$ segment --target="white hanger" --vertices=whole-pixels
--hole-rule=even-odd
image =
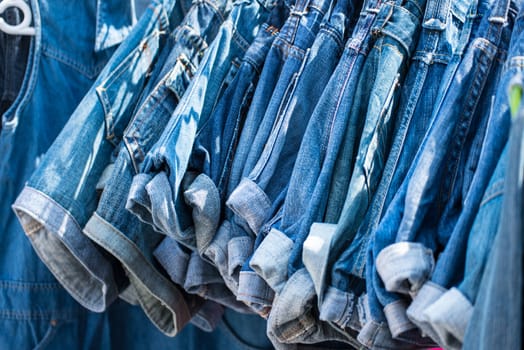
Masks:
[[[31,22],[32,16],[31,10],[28,4],[22,0],[2,0],[0,3],[0,16],[7,9],[13,7],[17,8],[22,11],[23,15],[23,19],[21,23],[15,25],[11,25],[6,22],[3,18],[0,18],[0,30],[8,34],[17,35],[35,35],[36,33],[35,28],[30,26]]]

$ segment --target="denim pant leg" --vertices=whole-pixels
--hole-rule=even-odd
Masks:
[[[140,304],[156,326],[170,336],[175,335],[189,320],[201,303],[187,297],[187,303],[177,288],[160,273],[153,258],[153,251],[164,237],[147,224],[142,222],[126,210],[125,206],[133,176],[137,173],[144,156],[158,138],[188,86],[200,63],[202,55],[216,35],[224,17],[223,11],[227,8],[227,2],[208,2],[202,1],[193,5],[180,25],[170,37],[174,43],[160,73],[161,79],[141,105],[124,133],[124,140],[96,212],[89,220],[84,230],[85,234],[117,258],[125,268],[138,297]]]
[[[321,310],[324,298],[325,284],[329,281],[328,268],[334,263],[331,275],[331,290],[329,295],[340,301],[340,296],[330,293],[338,289],[341,294],[348,293],[347,300],[355,299],[353,292],[361,293],[363,281],[358,279],[363,277],[363,264],[356,261],[360,240],[354,240],[334,264],[345,242],[351,242],[373,196],[380,179],[389,147],[390,136],[393,131],[395,105],[398,98],[398,88],[404,77],[407,62],[414,49],[425,3],[407,2],[401,7],[389,4],[382,7],[373,30],[381,35],[367,59],[365,67],[367,74],[360,77],[365,92],[362,94],[371,100],[361,99],[359,104],[355,103],[351,112],[366,116],[355,164],[342,214],[334,232],[316,225],[311,228],[310,234],[304,245],[303,259],[306,267],[310,267],[310,272],[318,285],[319,294],[319,305]],[[350,317],[341,318],[335,304],[330,305],[336,309],[324,313],[325,321],[340,322],[348,322]],[[388,13],[392,10],[393,14],[385,24],[381,13]],[[321,242],[330,248],[318,250],[315,242]],[[341,324],[335,326],[345,328],[348,324]],[[351,281],[351,275],[355,276],[355,281]],[[403,32],[399,32],[399,26],[403,28]],[[329,318],[330,313],[335,317]]]
[[[326,324],[317,324],[313,303],[315,294],[313,283],[304,269],[298,269],[296,278],[290,275],[288,283],[288,264],[291,259],[291,252],[294,244],[302,245],[306,231],[314,220],[319,220],[325,209],[329,183],[339,147],[348,121],[346,117],[351,106],[353,95],[364,61],[365,55],[370,49],[372,41],[368,35],[380,3],[372,1],[363,6],[362,15],[327,86],[320,99],[309,122],[295,165],[284,205],[282,221],[279,228],[273,228],[254,253],[250,266],[257,272],[262,271],[266,272],[262,277],[276,290],[278,297],[288,301],[293,300],[294,306],[289,305],[290,312],[284,312],[282,306],[270,313],[268,333],[274,342],[288,343],[294,341],[312,343],[335,338],[345,342],[353,342],[352,338],[340,333]],[[309,290],[308,297],[303,301],[289,297],[297,291],[297,287],[301,290]]]
[[[463,278],[465,269],[468,238],[487,186],[504,146],[509,132],[510,120],[507,94],[508,78],[500,81],[497,76],[502,69],[502,63],[506,58],[510,36],[516,11],[510,9],[499,43],[490,38],[492,44],[498,46],[495,61],[492,66],[488,81],[492,83],[485,86],[482,101],[495,101],[487,106],[481,102],[478,109],[481,115],[476,116],[487,120],[487,126],[480,129],[480,133],[486,130],[481,144],[472,144],[470,153],[480,150],[479,158],[476,165],[476,169],[465,197],[463,207],[458,220],[444,249],[439,257],[431,277],[421,288],[408,311],[408,316],[420,323],[426,322],[437,337],[436,342],[448,348],[461,348],[463,337],[466,327],[467,311],[462,307],[464,299],[457,300],[450,296],[444,297],[449,288],[456,286]],[[453,318],[452,313],[448,316],[442,313],[442,303],[452,306],[456,310],[464,310],[459,318]],[[446,322],[457,322],[449,326],[458,339],[447,332]],[[489,33],[493,33],[497,30],[492,28]],[[476,251],[482,251],[481,245]],[[499,91],[495,97],[495,90]],[[516,73],[512,71],[511,77]]]
[[[280,140],[276,140],[268,156],[260,160],[265,162],[265,166],[260,172],[258,177],[252,177],[253,171],[249,179],[265,193],[271,203],[275,203],[276,199],[285,195],[291,174],[305,129],[316,104],[321,95],[322,90],[315,87],[326,85],[343,51],[344,42],[354,26],[354,7],[349,1],[339,1],[325,19],[305,61],[302,73],[298,76],[295,88],[278,117],[282,119],[279,128],[275,132]],[[240,273],[239,280],[239,299],[255,306],[260,299],[264,302],[258,307],[265,307],[270,300],[266,300],[266,296],[270,293],[270,287],[250,268],[248,263]],[[258,238],[260,234],[260,228],[255,245],[255,250],[262,240]]]
[[[1,107],[0,150],[0,193],[2,198],[0,208],[0,319],[0,349],[22,348],[79,348],[107,344],[112,335],[96,333],[102,323],[106,328],[110,325],[104,315],[92,313],[81,306],[61,285],[37,255],[11,207],[17,196],[82,98],[87,92],[102,69],[132,26],[132,10],[122,1],[99,1],[103,6],[97,8],[97,2],[74,2],[65,7],[63,1],[43,0],[39,1],[25,1],[31,8],[31,24],[37,35],[22,38],[10,35],[6,39],[12,43],[20,40],[16,50],[9,44],[0,50],[10,50],[0,60],[9,71],[0,74],[6,99]],[[104,39],[101,26],[113,28],[119,39],[111,42],[101,40],[97,49],[96,39]],[[106,6],[119,6],[121,12],[114,19],[114,14],[106,12]],[[14,8],[8,8],[1,16],[9,22]],[[98,307],[105,308],[105,303],[102,299]],[[96,26],[98,18],[100,29]]]
[[[141,171],[134,179],[128,200],[127,207],[143,220],[152,224],[160,231],[177,238],[173,229],[177,227],[176,202],[180,200],[178,194],[188,163],[197,130],[207,123],[213,108],[230,80],[226,79],[232,62],[244,54],[262,24],[267,18],[268,10],[256,2],[235,3],[229,16],[220,29],[217,36],[204,56],[203,61],[191,83],[160,138],[146,156]],[[245,21],[246,16],[254,19],[252,21]]]
[[[508,147],[508,160],[504,184],[504,195],[499,228],[490,252],[482,278],[478,287],[479,291],[471,318],[464,337],[464,349],[487,349],[500,346],[509,349],[522,349],[522,327],[523,323],[522,310],[522,294],[523,278],[522,274],[524,243],[522,236],[523,188],[524,183],[521,170],[524,165],[523,160],[522,143],[524,127],[522,103],[519,108],[519,113],[512,123]]]
[[[96,81],[75,111],[51,147],[41,159],[37,168],[14,204],[15,211],[37,253],[60,282],[83,305],[90,310],[103,311],[119,294],[119,281],[125,278],[112,259],[105,257],[81,231],[88,218],[95,208],[97,200],[96,185],[130,117],[146,79],[146,75],[164,42],[162,30],[169,28],[166,13],[171,13],[172,2],[168,8],[161,4],[151,6],[99,75]],[[105,33],[106,40],[116,40],[115,33]],[[115,277],[113,268],[117,269]],[[68,43],[62,42],[59,47]]]

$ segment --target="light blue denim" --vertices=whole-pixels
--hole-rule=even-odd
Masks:
[[[435,301],[421,309],[422,315],[416,316],[426,321],[438,338],[437,341],[441,346],[452,349],[458,349],[462,347],[465,332],[472,313],[484,267],[498,227],[506,167],[507,147],[502,150],[508,138],[511,123],[508,92],[515,83],[522,84],[522,58],[519,51],[522,27],[517,27],[518,21],[513,30],[509,51],[510,57],[505,64],[505,68],[497,88],[497,93],[492,107],[478,166],[466,202],[466,206],[453,233],[462,233],[453,236],[448,244],[452,249],[446,249],[439,258],[431,279],[427,283],[430,287],[423,286],[419,294],[422,298],[422,290],[434,289]],[[479,204],[474,197],[476,192],[483,188],[487,188]],[[488,185],[484,185],[485,177],[494,172]],[[460,231],[470,229],[465,235]],[[462,271],[458,266],[465,266]],[[493,163],[498,162],[496,169]],[[413,303],[419,299],[418,295]]]
[[[498,231],[494,240],[478,290],[479,290],[471,317],[464,338],[464,349],[492,349],[497,346],[506,349],[521,349],[523,345],[522,337],[523,321],[523,297],[522,293],[523,283],[523,256],[524,248],[522,215],[524,198],[522,169],[524,165],[524,156],[522,144],[524,133],[524,110],[521,102],[517,116],[512,122],[507,151],[507,166],[504,181],[504,194]],[[518,85],[522,89],[522,76],[518,76]],[[517,45],[522,46],[521,39]]]
[[[2,200],[0,220],[1,235],[0,246],[0,349],[31,349],[35,348],[58,349],[118,348],[139,349],[129,342],[129,330],[140,324],[143,341],[160,344],[157,331],[152,327],[144,326],[140,310],[131,311],[125,303],[119,303],[125,310],[110,309],[109,313],[97,314],[90,312],[77,303],[59,283],[37,255],[10,207],[52,143],[115,50],[131,29],[133,15],[127,1],[106,1],[74,2],[65,7],[63,1],[47,0],[27,1],[32,13],[31,24],[36,30],[36,36],[27,37],[28,51],[21,57],[13,49],[8,52],[18,58],[18,68],[11,67],[10,78],[22,83],[16,88],[10,87],[11,92],[16,92],[16,96],[10,96],[11,104],[3,106],[0,136],[0,191]],[[114,325],[123,323],[121,316],[138,316],[136,323],[128,322],[128,328],[116,332]],[[115,6],[120,9],[117,15],[110,9]],[[8,38],[16,42],[17,36]],[[8,78],[2,74],[2,79]]]
[[[105,184],[96,212],[91,216],[84,229],[84,234],[117,259],[123,266],[137,295],[139,303],[153,323],[168,335],[173,336],[189,321],[203,301],[193,296],[182,295],[175,285],[162,272],[153,256],[153,251],[165,236],[154,231],[152,226],[142,222],[131,213],[126,210],[125,206],[133,176],[137,174],[145,155],[157,141],[193,77],[210,42],[214,39],[231,6],[228,1],[204,1],[200,0],[193,3],[181,23],[169,36],[164,50],[169,52],[165,61],[157,63],[162,66],[158,77],[152,76],[151,82],[154,86],[144,99],[123,133],[123,141],[120,145],[116,161],[105,170],[111,174]],[[218,316],[210,315],[210,323],[222,313],[221,308],[217,308]]]
[[[299,148],[309,119],[323,91],[317,86],[326,86],[343,52],[344,44],[350,36],[355,24],[361,5],[347,0],[341,0],[334,3],[325,18],[311,48],[307,54],[302,71],[298,73],[296,85],[278,113],[270,139],[272,144],[268,143],[260,159],[255,168],[262,167],[258,176],[253,176],[255,171],[242,181],[252,180],[251,186],[256,186],[260,189],[256,193],[265,194],[268,203],[275,204],[276,198],[285,196],[287,188]],[[249,266],[251,259],[247,259],[240,273],[238,298],[258,309],[270,305],[271,301],[271,288]],[[255,243],[255,250],[261,242],[258,237]]]
[[[450,16],[446,30],[441,33],[442,46],[428,55],[423,52],[419,59],[424,60],[428,57],[444,58],[447,63],[443,70],[435,69],[429,72],[437,74],[429,77],[441,82],[435,86],[432,80],[427,80],[426,87],[431,93],[426,96],[421,95],[419,102],[413,105],[418,107],[414,110],[410,110],[410,102],[401,107],[404,116],[386,167],[385,176],[379,188],[377,197],[368,216],[361,227],[361,233],[372,232],[367,252],[366,269],[366,277],[371,319],[363,329],[359,338],[364,345],[372,342],[369,338],[380,332],[388,333],[395,337],[403,334],[418,333],[415,326],[407,319],[405,310],[409,303],[408,299],[387,291],[375,268],[375,258],[381,250],[395,240],[406,196],[405,188],[411,176],[414,159],[428,130],[434,121],[460,65],[472,34],[477,27],[488,7],[484,3],[456,2],[449,6],[444,3],[433,13],[436,18],[429,18],[425,23],[434,25],[440,22],[441,15]],[[426,101],[425,97],[432,97],[433,99]],[[426,45],[431,43],[431,35],[428,41]],[[413,117],[420,114],[420,118]]]
[[[355,144],[343,150],[339,159],[354,160],[353,170],[339,176],[351,176],[341,215],[335,229],[326,229],[325,224],[318,223],[311,228],[309,235],[304,244],[303,260],[317,286],[319,292],[318,301],[322,320],[330,322],[336,327],[347,328],[352,310],[345,310],[348,314],[341,318],[340,307],[335,306],[343,295],[345,300],[354,300],[353,307],[357,306],[356,299],[364,289],[363,273],[365,264],[358,260],[362,244],[367,244],[366,238],[354,237],[368,208],[380,181],[390,147],[396,116],[396,106],[398,102],[400,87],[405,77],[409,60],[416,47],[426,1],[401,3],[391,2],[384,4],[371,31],[378,37],[364,67],[360,80],[358,91],[361,98],[352,107],[350,119],[364,118],[361,132],[354,128],[345,135],[351,141],[344,144]],[[319,250],[319,245],[326,248]],[[329,288],[329,294],[324,295]],[[353,147],[355,154],[351,151]]]
[[[118,295],[120,286],[125,279],[119,266],[101,252],[81,231],[89,217],[96,208],[97,200],[96,185],[106,165],[110,162],[111,154],[120,140],[122,133],[130,118],[145,81],[146,75],[162,45],[164,33],[169,23],[167,15],[174,6],[174,1],[167,4],[154,3],[104,68],[91,88],[80,103],[58,137],[44,156],[40,158],[38,167],[17,199],[13,207],[36,252],[63,286],[85,307],[94,311],[103,311]],[[61,42],[60,47],[68,44]]]
[[[507,7],[498,3],[493,10],[488,11],[475,34],[476,38],[470,44],[440,108],[435,112],[437,116],[422,146],[407,188],[403,217],[397,235],[397,243],[383,249],[377,257],[376,267],[388,291],[410,295],[413,300],[407,314],[410,320],[434,340],[438,340],[422,315],[424,308],[435,300],[441,291],[436,285],[447,287],[459,281],[464,268],[465,242],[474,216],[503,146],[502,137],[497,137],[501,125],[495,126],[496,133],[488,139],[487,152],[481,153],[497,83],[500,77],[502,65],[506,57],[512,25],[511,15],[507,15]],[[392,313],[402,318],[404,305],[391,304],[384,306]],[[434,257],[439,254],[438,268],[434,269]],[[501,18],[501,21],[490,21],[494,17]],[[431,277],[433,283],[423,284]]]
[[[299,269],[292,275],[288,276],[288,268],[294,243],[301,246],[313,221],[321,221],[325,210],[330,181],[341,144],[349,121],[347,117],[352,105],[355,91],[367,53],[371,50],[374,40],[369,34],[382,2],[373,0],[365,2],[351,37],[346,43],[344,51],[311,116],[296,160],[280,219],[275,223],[253,255],[251,266],[276,292],[274,307],[269,316],[268,334],[273,343],[289,344],[294,342],[317,343],[331,338],[357,345],[350,335],[340,332],[326,323],[318,323],[318,312],[316,308],[314,283],[304,268]],[[296,298],[297,293],[305,297]]]

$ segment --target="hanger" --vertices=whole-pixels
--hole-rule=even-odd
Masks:
[[[35,35],[36,31],[34,27],[30,27],[32,17],[32,13],[30,8],[28,4],[22,0],[0,0],[0,15],[4,13],[6,9],[13,7],[17,8],[21,11],[23,15],[23,19],[21,23],[15,25],[11,25],[7,23],[4,19],[0,17],[0,30],[8,34],[17,35]]]

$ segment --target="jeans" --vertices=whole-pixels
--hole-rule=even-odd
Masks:
[[[153,251],[165,236],[155,231],[151,225],[142,222],[131,213],[126,210],[125,206],[133,176],[137,174],[145,155],[158,139],[194,75],[209,42],[213,40],[230,7],[229,1],[198,1],[190,8],[178,27],[170,34],[165,49],[170,53],[163,62],[157,79],[153,76],[154,87],[141,104],[123,133],[123,141],[120,145],[116,162],[109,167],[110,176],[104,187],[96,212],[91,216],[84,229],[85,235],[102,247],[122,264],[133,286],[140,304],[153,323],[166,334],[173,336],[188,322],[192,315],[186,313],[184,303],[192,304],[190,310],[196,309],[201,302],[197,298],[187,297],[183,300],[174,284],[160,272],[153,256]],[[219,318],[222,312],[221,308],[215,308],[218,315],[209,315],[211,325],[214,319]],[[192,320],[198,320],[198,316]]]
[[[348,163],[354,163],[353,170],[340,176],[351,176],[342,212],[335,229],[325,229],[322,224],[313,225],[304,246],[303,260],[317,286],[322,320],[332,322],[337,327],[347,328],[348,324],[336,324],[350,320],[340,318],[339,294],[346,296],[345,300],[355,300],[357,295],[362,293],[364,283],[362,279],[364,267],[363,261],[359,259],[360,247],[368,241],[354,236],[366,212],[380,180],[390,146],[390,141],[395,121],[397,101],[399,97],[399,87],[406,75],[407,63],[415,48],[425,5],[425,1],[420,2],[392,3],[386,3],[381,9],[372,31],[379,37],[366,61],[357,90],[360,99],[353,105],[350,116],[350,120],[364,119],[361,132],[355,128],[349,130],[346,136],[354,146],[341,148],[348,153],[342,153],[339,159],[344,159]],[[318,250],[317,242],[328,249]],[[329,293],[324,295],[328,285]],[[386,13],[391,17],[386,20]]]
[[[464,349],[486,349],[498,346],[508,349],[522,349],[522,335],[523,319],[522,314],[523,300],[522,296],[523,278],[522,272],[523,264],[522,214],[523,210],[523,185],[522,172],[523,162],[522,143],[524,127],[524,118],[523,109],[521,103],[518,115],[512,122],[507,151],[507,165],[504,180],[504,194],[498,231],[494,240],[478,290],[479,290],[469,323],[464,338]],[[522,77],[517,75],[517,83],[522,90]]]
[[[373,44],[373,38],[369,34],[377,13],[381,5],[381,1],[369,1],[363,4],[359,20],[354,28],[352,36],[347,42],[344,51],[311,116],[302,141],[291,177],[280,220],[271,228],[254,254],[250,265],[276,292],[274,307],[269,317],[268,334],[274,343],[308,342],[314,343],[328,339],[335,339],[347,342],[356,342],[346,335],[339,332],[326,323],[318,324],[314,301],[315,292],[313,283],[304,267],[296,271],[297,275],[288,277],[288,262],[292,263],[291,252],[294,244],[302,245],[313,221],[320,221],[325,210],[328,188],[336,159],[348,122],[347,116],[352,104],[355,90],[366,56]],[[292,298],[297,292],[310,297]],[[279,303],[280,299],[292,304]]]
[[[475,34],[476,38],[470,44],[441,105],[435,112],[437,116],[418,153],[406,189],[404,211],[397,234],[397,243],[383,249],[377,257],[376,267],[388,291],[416,297],[408,310],[409,319],[433,338],[437,338],[420,318],[421,306],[434,302],[435,290],[428,286],[423,290],[419,290],[432,273],[434,279],[451,277],[447,283],[455,283],[460,276],[453,275],[453,271],[463,271],[463,262],[453,260],[453,255],[461,252],[460,245],[454,243],[457,236],[463,237],[467,232],[459,219],[462,215],[472,215],[469,205],[478,205],[491,172],[480,172],[481,182],[473,181],[476,169],[485,166],[479,161],[489,115],[485,111],[491,110],[492,97],[505,58],[512,25],[511,15],[504,14],[506,6],[499,3],[485,15]],[[403,316],[405,304],[395,302],[385,306],[392,315]],[[451,271],[449,266],[432,271],[434,266],[433,254],[441,253],[439,265],[452,261],[458,263]],[[505,24],[492,24],[488,18],[501,16]],[[497,158],[488,157],[487,162],[493,168]],[[402,274],[397,270],[402,268]]]
[[[324,19],[316,38],[306,56],[303,69],[297,74],[295,87],[291,90],[290,95],[283,103],[275,121],[274,127],[260,159],[248,178],[242,179],[246,184],[251,181],[250,185],[246,187],[239,186],[233,193],[247,195],[248,187],[256,186],[259,194],[267,198],[267,202],[273,205],[277,202],[277,198],[285,196],[300,144],[310,117],[320,97],[323,90],[316,88],[327,84],[343,52],[344,44],[354,28],[360,4],[354,4],[349,1],[343,0],[335,3]],[[251,259],[247,259],[239,275],[239,299],[259,309],[269,306],[272,300],[271,288],[250,267]],[[259,238],[255,243],[255,251],[258,246]]]
[[[0,77],[2,77],[0,80],[0,114],[4,114],[15,100],[21,87],[27,64],[30,42],[30,37],[26,36],[16,36],[0,32]],[[13,8],[9,8],[4,11],[3,17],[7,23],[15,24],[21,22],[21,12]]]
[[[196,251],[185,250],[171,237],[166,238],[155,251],[155,256],[174,281],[185,286],[186,290],[194,289],[205,291],[206,297],[236,310],[246,312],[248,307],[243,303],[238,301],[222,278],[218,270],[206,259],[204,255],[212,241],[221,217],[221,210],[225,201],[225,195],[232,158],[238,143],[238,138],[264,61],[285,13],[280,5],[272,10],[270,18],[261,28],[243,58],[238,71],[220,99],[210,118],[215,122],[207,124],[197,136],[190,160],[186,177],[190,174],[194,179],[184,192],[185,202],[191,206],[196,244]],[[218,147],[216,140],[221,140]]]
[[[17,199],[13,207],[36,252],[64,287],[85,307],[94,311],[102,311],[116,298],[126,279],[117,263],[98,249],[81,231],[87,221],[96,208],[97,200],[96,185],[106,165],[110,162],[111,154],[121,139],[123,130],[127,125],[146,78],[146,74],[165,41],[162,34],[169,24],[166,14],[174,7],[174,1],[166,4],[154,3],[127,38],[124,44],[120,46],[76,109],[66,125],[51,147],[41,159],[38,167]],[[61,175],[67,170],[67,178]],[[108,41],[112,36],[106,36]]]
[[[438,337],[437,342],[447,348],[461,348],[464,340],[464,334],[472,313],[486,261],[499,225],[500,212],[502,204],[507,151],[504,146],[508,137],[511,122],[508,92],[515,83],[521,84],[522,72],[522,61],[519,44],[522,23],[522,19],[515,23],[509,50],[509,58],[505,65],[505,69],[499,82],[497,92],[488,124],[478,166],[466,202],[466,206],[454,231],[462,234],[452,236],[448,244],[453,250],[445,249],[436,265],[431,281],[433,288],[436,284],[440,290],[434,302],[422,311],[423,315],[419,316],[428,322],[432,330]],[[473,195],[485,188],[483,196],[479,203]],[[460,282],[451,285],[449,281],[459,279],[453,276],[458,274],[463,277]],[[464,270],[453,273],[455,266],[464,266]],[[488,185],[484,184],[485,178],[494,172]],[[469,230],[465,234],[460,230]],[[455,253],[460,249],[461,254]],[[449,266],[453,266],[453,271]]]
[[[237,186],[241,167],[243,173],[247,173],[254,165],[256,154],[260,153],[271,129],[271,124],[274,119],[280,104],[294,84],[293,77],[303,63],[307,49],[310,47],[319,28],[321,20],[329,4],[324,0],[315,0],[308,3],[300,1],[292,6],[289,17],[274,40],[265,60],[264,66],[245,121],[233,161],[228,184],[228,190]],[[257,215],[260,209],[258,192],[249,191],[238,198],[236,189],[228,194],[226,204],[228,208],[225,214],[225,219],[221,224],[205,255],[211,259],[218,268],[225,280],[229,281],[230,289],[238,296],[238,282],[240,269],[251,254],[254,241],[253,236],[257,226],[262,224],[261,217]],[[244,214],[256,221],[250,219],[246,221]],[[264,206],[264,210],[271,209]]]
[[[36,254],[10,207],[71,114],[117,47],[132,27],[132,12],[124,1],[105,1],[91,2],[77,2],[65,7],[62,1],[28,1],[32,15],[31,21],[37,35],[30,37],[2,36],[1,50],[10,49],[1,64],[2,92],[6,93],[1,109],[2,123],[0,134],[0,191],[2,199],[0,209],[0,309],[0,348],[84,348],[113,340],[115,348],[126,343],[120,338],[112,338],[106,315],[92,314],[75,301],[57,281]],[[107,12],[114,5],[121,9],[116,17],[111,11]],[[143,334],[145,339],[153,340],[148,332],[152,328],[145,328]],[[3,15],[9,21],[11,10],[7,10]],[[111,35],[102,32],[109,27],[113,28]],[[16,49],[9,47],[17,41],[21,41]],[[98,333],[102,325],[107,332]]]

